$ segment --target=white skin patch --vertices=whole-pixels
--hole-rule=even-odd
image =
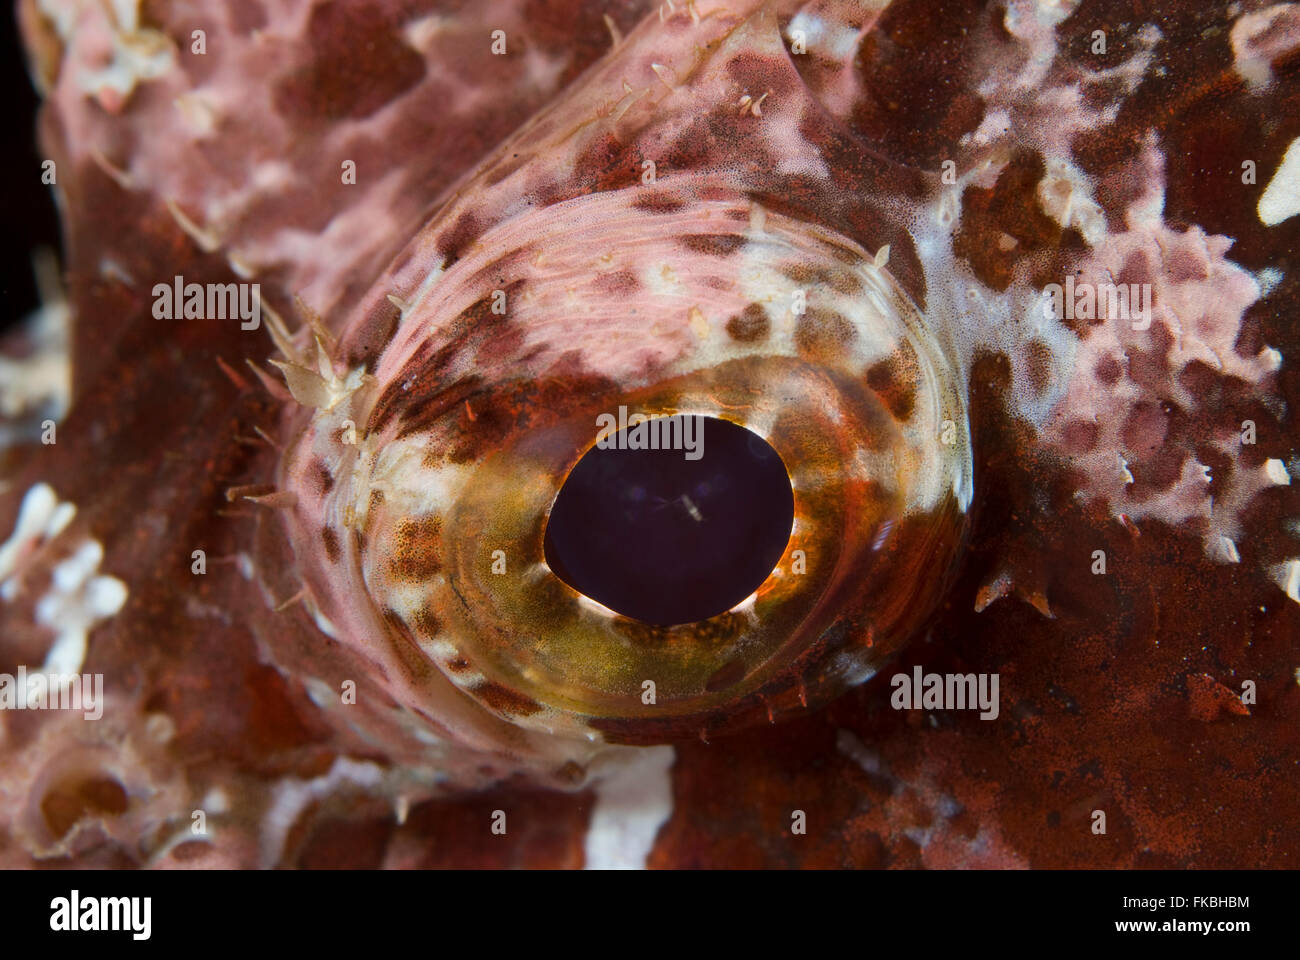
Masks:
[[[1271,572],[1274,580],[1283,591],[1292,601],[1300,603],[1300,558],[1292,558],[1272,568]]]
[[[97,574],[103,558],[103,547],[96,541],[87,539],[69,556],[52,567],[50,588],[37,602],[35,612],[37,622],[53,631],[56,638],[47,654],[42,670],[49,674],[73,674],[80,671],[85,657],[89,632],[96,624],[113,616],[120,611],[127,598],[127,586],[115,577]],[[24,497],[13,534],[0,548],[0,599],[10,601],[17,595],[21,573],[39,548],[55,538],[65,529],[76,513],[75,505],[60,501],[51,487],[44,483],[34,485]]]
[[[1275,485],[1290,485],[1290,476],[1284,463],[1278,459],[1267,459],[1264,465],[1264,472],[1267,478]]]
[[[1283,3],[1245,14],[1234,23],[1230,33],[1230,39],[1236,72],[1247,83],[1252,93],[1259,94],[1267,90],[1274,80],[1271,64],[1273,60],[1294,47],[1300,34],[1300,5]]]
[[[69,405],[71,377],[69,350],[69,329],[70,311],[63,293],[57,261],[49,251],[42,250],[34,257],[36,279],[43,305],[27,317],[21,327],[21,338],[29,347],[21,357],[0,356],[0,418],[14,422],[9,424],[0,423],[0,449],[36,439],[35,431],[43,419],[61,421]]]
[[[673,804],[671,769],[675,759],[675,751],[670,745],[636,749],[636,754],[617,757],[614,762],[619,764],[594,784],[596,801],[585,840],[585,869],[643,869],[661,827],[671,815]]]
[[[872,777],[889,781],[893,798],[886,802],[891,805],[898,803],[905,797],[909,807],[918,803],[929,809],[930,817],[926,827],[911,826],[895,830],[895,834],[908,837],[921,847],[923,863],[929,858],[931,852],[955,841],[965,847],[967,859],[978,867],[1002,866],[1026,867],[1023,858],[1011,850],[996,827],[982,826],[973,839],[953,830],[950,822],[964,810],[959,799],[940,786],[934,773],[922,767],[906,778],[893,771],[877,751],[865,744],[852,731],[841,729],[837,732],[836,742],[837,750]]]
[[[78,72],[77,81],[82,90],[95,96],[109,112],[119,112],[138,84],[166,75],[176,63],[175,46],[161,33],[152,29],[138,28],[135,4],[114,4],[118,29],[110,35],[96,34],[84,38],[81,34],[71,38],[73,44],[97,42],[111,49],[111,61],[97,70],[84,65]]]
[[[1232,539],[1224,536],[1220,536],[1217,541],[1217,549],[1212,552],[1212,557],[1220,562],[1234,564],[1240,562],[1240,555],[1235,543]]]
[[[801,32],[804,36],[807,47],[814,49],[828,58],[839,61],[853,56],[856,51],[859,40],[858,31],[843,23],[829,22],[813,13],[801,10],[792,18],[786,36],[793,37],[796,32]]]
[[[1257,213],[1262,223],[1270,227],[1281,223],[1300,212],[1300,137],[1290,143],[1276,172],[1258,201]]]
[[[21,568],[37,547],[58,536],[75,515],[76,509],[71,503],[60,502],[52,488],[45,483],[38,483],[29,489],[23,499],[13,534],[0,547],[0,599],[11,600],[17,591],[17,581],[12,575]]]
[[[120,611],[127,598],[127,588],[123,582],[111,576],[98,575],[97,571],[103,558],[103,548],[97,541],[87,540],[80,545],[72,556],[55,566],[52,573],[50,590],[38,601],[36,608],[37,621],[55,632],[56,638],[47,655],[43,671],[54,674],[72,674],[80,671],[85,657],[89,632],[98,622],[108,619]]]
[[[379,788],[383,781],[383,770],[375,764],[346,757],[338,757],[329,771],[324,775],[308,780],[286,778],[277,784],[273,799],[264,814],[261,825],[261,844],[262,866],[268,868],[278,863],[283,853],[287,835],[303,810],[314,801],[351,787],[373,790]]]

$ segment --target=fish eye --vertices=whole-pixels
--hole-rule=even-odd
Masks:
[[[394,310],[386,349],[331,403],[293,421],[279,485],[297,493],[288,529],[316,608],[344,645],[413,679],[389,686],[399,701],[433,718],[465,697],[509,727],[571,741],[646,744],[724,733],[809,709],[870,676],[909,640],[943,592],[964,539],[972,476],[964,399],[952,361],[887,268],[887,250],[870,253],[843,236],[770,211],[754,227],[754,201],[742,196],[699,198],[655,216],[653,244],[625,213],[642,198],[634,188],[581,199],[571,211],[527,213],[442,274],[436,308]],[[742,256],[747,285],[719,283],[713,250]],[[572,243],[574,215],[601,233],[599,257]],[[663,356],[645,352],[641,324],[652,322],[665,337]],[[337,346],[341,355],[373,336],[362,321]],[[496,316],[488,282],[514,299],[509,316]],[[565,249],[590,261],[556,268],[552,259]],[[727,245],[715,241],[716,223],[738,224]],[[583,316],[581,352],[566,316]],[[315,545],[324,537],[337,546],[324,557]],[[798,294],[816,285],[814,306]],[[339,441],[355,423],[356,443]],[[612,275],[625,295],[609,296]]]

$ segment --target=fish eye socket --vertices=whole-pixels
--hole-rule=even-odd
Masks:
[[[296,495],[288,532],[314,607],[338,641],[374,667],[384,690],[404,709],[517,751],[551,751],[538,742],[658,743],[723,733],[801,713],[871,676],[911,638],[942,597],[965,534],[973,477],[963,392],[943,344],[887,270],[887,250],[869,254],[851,240],[772,211],[744,239],[743,284],[717,280],[714,224],[750,222],[753,205],[744,197],[718,197],[655,214],[660,247],[651,253],[625,196],[603,194],[580,201],[582,219],[599,231],[600,270],[588,275],[555,258],[581,256],[569,215],[534,211],[446,271],[436,299],[388,331],[367,312],[339,346],[344,354],[379,330],[388,346],[314,413],[293,422],[278,481]],[[498,314],[484,271],[513,306]],[[610,297],[611,282],[637,292],[631,304]],[[652,426],[660,448],[635,437]],[[568,320],[583,316],[579,340]]]
[[[694,414],[648,419],[603,434],[566,477],[546,522],[544,554],[551,571],[574,590],[624,616],[650,625],[669,626],[706,620],[742,603],[772,574],[788,545],[794,514],[793,496],[784,461],[762,437],[729,421]]]

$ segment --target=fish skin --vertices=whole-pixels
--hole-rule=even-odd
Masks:
[[[1136,471],[1153,519],[1136,542],[1118,520],[1132,492],[1083,478],[1065,423],[1053,434],[1053,369],[1072,410],[1103,392],[1088,370],[1069,369],[1074,345],[1065,332],[992,341],[950,325],[971,381],[972,434],[989,476],[1007,482],[991,509],[1011,530],[976,526],[972,565],[952,591],[962,608],[998,567],[1014,570],[1015,594],[1057,614],[1055,623],[1006,604],[942,618],[934,633],[951,641],[938,657],[963,670],[986,665],[1037,680],[1019,693],[1012,729],[961,720],[934,729],[881,709],[868,686],[817,715],[739,738],[678,747],[674,813],[650,856],[651,865],[1223,865],[1283,862],[1292,851],[1253,812],[1268,795],[1276,813],[1298,805],[1275,765],[1296,748],[1285,729],[1297,704],[1284,637],[1295,635],[1295,609],[1265,573],[1296,550],[1283,522],[1296,514],[1294,492],[1261,485],[1263,454],[1285,458],[1291,430],[1269,401],[1295,390],[1262,366],[1216,375],[1193,357],[1131,381],[1132,398],[1100,416],[1103,441],[1129,445],[1150,407],[1181,386],[1179,442],[1228,476],[1248,557],[1216,600],[1251,621],[1249,643],[1231,630],[1229,615],[1191,597],[1196,580],[1225,574],[1206,558],[1206,530],[1183,531],[1206,491],[1168,479],[1155,459]],[[924,124],[862,87],[843,61],[804,66],[781,55],[775,28],[743,41],[758,63],[744,80],[771,92],[756,122],[780,121],[795,103],[825,110],[766,159],[819,154],[826,174],[783,179],[778,190],[821,223],[843,218],[871,251],[889,242],[891,272],[919,305],[931,312],[969,279],[992,315],[1123,235],[1136,247],[1190,242],[1193,266],[1226,282],[1228,295],[1206,311],[1207,338],[1250,345],[1243,363],[1271,345],[1288,359],[1296,345],[1275,320],[1297,296],[1289,277],[1265,297],[1249,273],[1277,263],[1296,225],[1264,226],[1246,198],[1208,189],[1199,165],[1179,155],[1218,158],[1208,115],[1220,106],[1277,123],[1268,133],[1236,127],[1260,168],[1258,192],[1295,135],[1293,42],[1270,48],[1275,86],[1251,94],[1224,41],[1204,38],[1206,23],[1231,26],[1221,9],[1163,17],[1156,62],[1186,82],[1176,91],[1133,65],[1105,78],[1081,51],[1094,26],[1125,22],[1123,3],[1054,19],[1072,5],[968,6],[953,19],[970,39],[956,41],[926,3],[898,3],[842,29],[868,32],[854,50],[886,90],[909,90],[909,51],[942,67],[910,87],[917,98],[946,85],[952,100],[923,102]],[[136,712],[121,776],[131,797],[176,779],[175,757],[188,757],[184,787],[270,776],[333,787],[359,781],[334,758],[361,745],[337,741],[296,687],[264,664],[251,631],[217,612],[247,603],[247,584],[175,583],[194,542],[234,555],[247,535],[210,522],[225,489],[263,461],[229,440],[240,425],[270,418],[272,405],[205,362],[220,355],[238,370],[251,345],[235,331],[157,326],[144,295],[96,278],[106,253],[142,277],[154,261],[195,280],[231,278],[221,250],[203,255],[152,190],[129,196],[87,156],[92,136],[48,134],[67,197],[71,286],[78,320],[76,402],[55,446],[16,470],[0,506],[0,521],[16,516],[20,495],[43,478],[79,509],[66,541],[89,537],[105,544],[104,570],[129,578],[129,606],[95,632],[89,663],[162,692],[149,702],[131,680],[122,710]],[[371,238],[338,270],[278,246],[268,296],[285,309],[296,291],[331,324],[379,301],[369,281],[448,182],[480,156],[489,136],[414,175],[390,215],[394,237]],[[1181,681],[1203,667],[1218,675],[1254,672],[1264,701],[1246,739],[1225,720],[1188,728]],[[1090,244],[1086,222],[1054,225],[1035,188],[1054,160],[1078,164],[1107,232]],[[954,242],[939,256],[916,241],[916,216],[941,210],[944,158],[963,171]],[[1074,539],[1138,561],[1112,586],[1045,559]],[[1265,423],[1259,455],[1234,471],[1210,396]],[[68,851],[98,863],[124,862],[104,836],[123,842],[139,824],[91,814]],[[527,835],[514,840],[517,862],[572,863],[584,818],[560,800],[544,801],[574,839],[562,853]],[[40,771],[8,786],[16,832],[46,857],[55,851],[29,801]],[[1187,759],[1189,739],[1201,753],[1253,771],[1253,783],[1217,781],[1209,791]],[[402,832],[376,813],[362,789],[350,812],[382,849],[397,850]],[[230,844],[199,862],[257,862],[260,832],[232,822]],[[1085,827],[1093,805],[1119,809],[1121,843],[1100,850]],[[1056,113],[1038,103],[1044,92],[1090,89],[1119,107],[1109,119],[1062,94]],[[170,746],[143,745],[144,707],[160,705],[178,731]],[[793,847],[778,823],[797,807],[823,824],[804,848]],[[712,788],[721,765],[738,789],[767,797],[759,808],[739,810]],[[272,196],[246,216],[249,242],[284,225]],[[551,167],[552,192],[597,173],[580,155]],[[51,753],[61,727],[23,733],[22,762]],[[278,851],[287,860],[329,856],[329,819],[298,851]],[[45,125],[69,131],[85,97],[65,93]],[[699,160],[735,169],[739,144],[706,140]],[[404,268],[418,273],[444,235],[425,229]],[[178,165],[131,145],[148,182]],[[497,855],[467,838],[454,855],[460,863],[492,863]],[[1176,295],[1188,266],[1160,263],[1153,278]],[[1152,778],[1190,798],[1174,805],[1145,796]],[[130,123],[152,80],[109,113]],[[1148,41],[1112,27],[1128,64]],[[1040,654],[1068,629],[1084,638],[1068,653]],[[1211,799],[1232,809],[1233,831],[1201,811]],[[500,214],[487,195],[470,198],[481,226]],[[1132,733],[1151,713],[1182,732]],[[840,776],[809,773],[800,757],[822,755]],[[695,30],[690,11],[680,5],[661,27]],[[979,126],[997,106],[1007,111],[1008,133]],[[438,832],[436,799],[410,829]],[[38,651],[39,631],[23,626],[25,641],[16,663]],[[638,84],[668,88],[642,57]],[[6,622],[31,623],[29,606],[6,607]],[[1204,629],[1223,640],[1209,656],[1195,637]],[[1134,640],[1150,638],[1164,648],[1137,658]],[[1162,210],[1140,201],[1162,179]],[[1154,600],[1156,589],[1182,606],[1172,615]],[[402,255],[385,278],[403,289]],[[1089,675],[1099,663],[1114,671],[1104,683]],[[838,733],[872,745],[874,760]],[[53,557],[30,569],[37,583]],[[1045,810],[1050,794],[1071,798]]]

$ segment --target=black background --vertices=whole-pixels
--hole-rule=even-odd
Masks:
[[[41,183],[41,159],[36,136],[36,113],[39,101],[27,69],[27,61],[19,40],[13,0],[0,0],[4,4],[0,16],[0,126],[4,147],[0,153],[0,242],[0,331],[9,328],[39,304],[32,264],[32,251],[44,247],[60,250],[60,236],[52,188]]]
[[[0,876],[0,916],[6,953],[23,945],[114,948],[127,953],[147,944],[170,951],[202,943],[209,952],[233,946],[288,947],[299,956],[318,946],[326,956],[346,956],[348,947],[372,953],[405,950],[434,956],[465,953],[504,954],[511,942],[541,954],[692,956],[701,955],[812,958],[889,956],[926,957],[951,950],[957,956],[1039,956],[1096,944],[1129,944],[1129,950],[1220,956],[1255,955],[1262,945],[1293,939],[1295,877],[1287,872],[1200,871],[814,872],[637,872],[611,876],[579,872],[538,877],[535,872],[149,872],[43,871]],[[128,932],[50,932],[51,900],[76,889],[81,897],[151,896],[151,940],[134,942]],[[1250,921],[1250,932],[1116,932],[1116,920]],[[1123,897],[1187,896],[1189,907],[1175,910],[1123,909]],[[1192,896],[1249,897],[1247,908],[1209,910],[1190,908]]]

